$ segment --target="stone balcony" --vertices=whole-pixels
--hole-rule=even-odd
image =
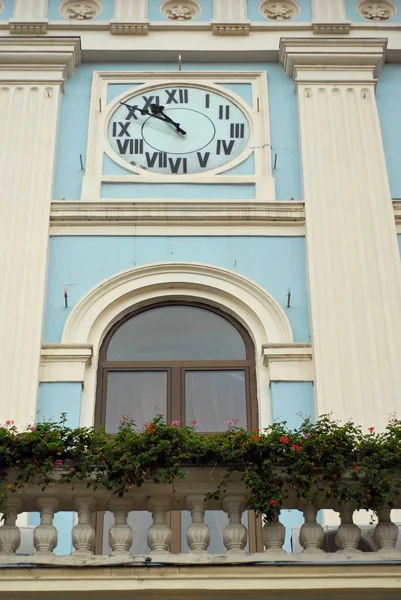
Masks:
[[[390,510],[382,510],[374,530],[372,543],[368,550],[362,543],[361,530],[353,521],[353,506],[338,508],[334,504],[322,506],[322,509],[337,509],[342,524],[331,534],[331,549],[327,553],[327,534],[318,521],[315,507],[302,504],[295,497],[287,499],[284,509],[297,509],[303,513],[303,523],[300,529],[298,543],[299,551],[291,552],[284,551],[285,527],[279,520],[264,525],[262,529],[263,551],[250,553],[247,549],[248,528],[241,522],[244,509],[245,488],[240,479],[233,476],[219,500],[205,499],[207,494],[215,491],[224,471],[205,467],[190,467],[186,479],[170,484],[148,482],[140,488],[132,488],[122,497],[113,496],[106,490],[89,488],[84,480],[72,484],[58,483],[56,471],[53,484],[44,490],[37,486],[30,484],[9,496],[5,521],[0,528],[0,564],[5,565],[104,566],[108,565],[159,564],[212,564],[219,565],[257,563],[374,563],[390,561],[401,561],[401,550],[397,549],[398,528],[390,519]],[[148,554],[136,554],[131,551],[136,533],[127,521],[131,511],[148,511],[152,518],[147,533]],[[169,550],[174,532],[170,526],[173,521],[165,517],[169,514],[177,514],[177,511],[190,511],[191,518],[185,533],[189,551],[176,554]],[[205,522],[205,513],[208,509],[226,512],[226,523],[223,527],[222,536],[225,552],[209,553],[210,529]],[[40,512],[40,524],[33,531],[32,554],[21,555],[18,550],[21,542],[21,531],[17,525],[19,513]],[[109,511],[113,517],[108,533],[109,552],[101,554],[93,553],[96,536],[94,515]],[[54,515],[61,511],[76,512],[75,524],[71,531],[58,532],[54,524]],[[54,553],[60,534],[71,536],[73,552],[63,556]]]

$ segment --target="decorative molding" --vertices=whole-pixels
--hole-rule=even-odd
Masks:
[[[43,34],[47,32],[48,18],[47,20],[48,10],[48,0],[14,0],[14,7],[13,16],[9,21],[9,25],[10,33],[15,34]]]
[[[250,29],[250,23],[229,23],[231,24],[223,23],[216,23],[214,22],[212,26],[212,31],[213,35],[237,35],[241,36],[245,35],[249,35]]]
[[[374,1],[368,0],[363,0],[357,4],[356,9],[357,13],[364,18],[368,20],[375,21],[386,21],[391,19],[395,16],[397,12],[397,8],[395,4],[389,0]]]
[[[387,40],[383,38],[348,38],[344,39],[322,38],[282,38],[280,42],[279,59],[287,74],[295,80],[296,84],[309,82],[314,84],[319,82],[332,83],[348,82],[357,80],[361,83],[366,82],[375,82],[384,63]],[[318,68],[319,64],[323,68]]]
[[[214,0],[214,11],[212,25],[212,33],[215,35],[248,35],[250,30],[250,21],[247,14],[247,0]]]
[[[0,373],[0,397],[8,400],[0,404],[0,423],[9,418],[22,427],[36,411],[38,377],[45,294],[49,232],[49,221],[61,88],[63,82],[73,70],[79,59],[79,38],[51,38],[39,39],[0,37],[0,82],[2,90],[0,117],[0,154],[2,158],[0,198],[0,222],[9,224],[7,234],[0,237],[0,268],[6,293],[0,294],[0,312],[7,316],[0,321],[0,359],[3,367]],[[21,127],[21,113],[25,114]]]
[[[80,22],[94,19],[101,14],[102,7],[98,0],[87,0],[83,1],[69,0],[65,0],[61,5],[59,9],[61,15],[67,19],[74,21]]]
[[[301,13],[301,9],[298,3],[293,0],[276,1],[274,0],[265,0],[261,2],[258,8],[259,12],[266,18],[271,20],[284,21],[290,20],[295,18]]]
[[[335,417],[343,421],[351,419],[366,428],[373,423],[378,430],[385,428],[389,414],[401,414],[401,371],[399,367],[401,352],[401,266],[394,225],[394,217],[375,95],[375,79],[384,61],[386,39],[327,39],[315,40],[281,40],[280,56],[287,72],[294,77],[297,87],[302,165],[307,232],[307,253],[312,336],[314,352],[317,412],[321,414],[335,410]]]
[[[351,22],[342,22],[330,23],[312,22],[313,33],[317,34],[326,35],[340,35],[349,34],[351,27]]]
[[[43,344],[42,346],[40,367],[39,372],[39,382],[83,382],[86,368],[91,365],[93,350],[92,346],[87,344]]]
[[[176,21],[188,21],[192,20],[200,15],[201,11],[201,5],[195,0],[185,0],[184,2],[180,2],[175,0],[165,0],[160,7],[160,11],[162,15],[171,20]]]
[[[269,368],[270,381],[314,381],[315,376],[314,371],[312,344],[294,343],[290,345],[286,344],[265,344],[263,347],[263,355],[264,365]]]
[[[113,18],[110,24],[112,34],[121,35],[146,35],[149,31],[148,6],[148,0],[114,0],[114,13]]]
[[[393,200],[393,206],[395,219],[397,234],[401,234],[401,200],[396,199],[398,200]]]

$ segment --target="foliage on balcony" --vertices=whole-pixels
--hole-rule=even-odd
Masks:
[[[254,510],[267,521],[275,520],[286,498],[292,495],[317,508],[334,501],[337,507],[350,503],[356,509],[368,509],[376,511],[394,505],[401,488],[400,468],[401,462],[401,421],[392,419],[385,432],[376,434],[372,426],[366,433],[350,422],[344,424],[333,421],[330,416],[322,416],[315,424],[307,418],[297,430],[289,430],[285,422],[272,424],[263,431],[255,430],[250,433],[238,425],[235,419],[225,424],[228,429],[223,433],[200,435],[196,432],[196,422],[186,426],[178,422],[166,423],[160,415],[140,429],[126,417],[122,418],[118,433],[114,435],[91,428],[69,428],[64,414],[58,423],[48,422],[29,427],[23,432],[19,431],[10,420],[0,427],[0,506],[6,507],[8,496],[28,483],[35,482],[45,488],[51,485],[55,478],[60,482],[86,480],[93,489],[101,487],[121,497],[127,490],[150,480],[156,483],[185,479],[187,466],[225,467],[227,472],[212,497],[219,497],[224,491],[225,485],[234,471],[240,473],[247,491],[244,501],[245,507]]]

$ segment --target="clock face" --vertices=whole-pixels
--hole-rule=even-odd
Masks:
[[[244,151],[250,138],[250,125],[244,113],[236,104],[225,97],[213,91],[195,87],[177,86],[167,86],[136,94],[131,96],[113,112],[108,125],[108,139],[114,151],[126,162],[138,168],[167,175],[179,175],[206,172],[222,166],[232,161]]]

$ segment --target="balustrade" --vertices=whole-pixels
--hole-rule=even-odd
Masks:
[[[0,561],[5,564],[72,564],[87,565],[125,563],[157,562],[190,564],[202,562],[224,563],[269,562],[336,562],[401,560],[401,548],[397,548],[398,526],[392,522],[390,508],[379,511],[376,525],[371,527],[368,543],[372,551],[366,553],[366,531],[354,524],[354,507],[350,504],[339,507],[333,502],[319,508],[337,510],[341,523],[336,531],[327,531],[320,525],[316,507],[303,503],[295,496],[284,500],[284,510],[274,520],[263,525],[261,535],[263,547],[252,553],[247,552],[248,531],[243,518],[245,489],[239,475],[233,475],[220,499],[213,499],[208,495],[215,490],[224,472],[220,469],[196,468],[188,468],[187,479],[168,484],[147,483],[140,488],[132,488],[122,497],[117,497],[102,489],[93,490],[83,481],[66,484],[57,483],[57,479],[46,489],[30,484],[11,494],[7,500],[5,515],[0,531]],[[133,547],[140,534],[129,524],[132,511],[139,513],[139,521],[144,523],[139,511],[148,511],[153,518],[147,532],[148,554],[134,554]],[[33,531],[31,539],[32,551],[29,556],[22,548],[21,533],[18,523],[18,514],[39,511],[40,523]],[[94,515],[101,513],[112,512],[113,522],[108,532],[104,521],[106,538],[109,542],[109,553],[95,554],[96,533]],[[295,546],[302,550],[292,552],[289,542],[291,531],[285,528],[287,509],[298,510],[303,521]],[[215,534],[207,512],[217,510],[225,517],[225,522],[217,533],[225,549],[214,555],[210,550],[211,533]],[[69,532],[64,526],[56,526],[55,515],[60,512],[74,512],[76,516],[75,524]],[[187,519],[181,521],[182,532],[176,532],[174,528],[178,521],[170,516],[188,510],[191,516],[187,529],[182,525]],[[57,554],[57,543],[61,536],[65,542],[66,535],[71,541],[71,554],[62,556]],[[187,539],[188,551],[177,554],[172,552],[173,538],[178,535],[182,540]]]

